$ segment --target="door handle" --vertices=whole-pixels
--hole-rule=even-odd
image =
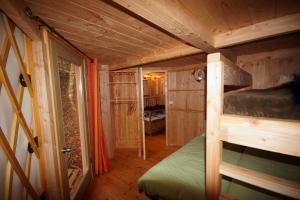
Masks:
[[[67,153],[72,151],[72,148],[70,147],[63,147],[61,150],[62,153]]]

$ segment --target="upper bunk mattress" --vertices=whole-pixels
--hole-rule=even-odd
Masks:
[[[267,89],[257,89],[249,90],[233,93],[229,93],[224,95],[224,114],[231,114],[251,116],[260,117],[265,117],[285,119],[300,120],[300,81],[291,81],[293,82],[286,83],[279,86]]]

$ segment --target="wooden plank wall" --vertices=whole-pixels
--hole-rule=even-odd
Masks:
[[[111,114],[111,126],[112,132],[115,136],[115,142],[116,148],[140,148],[141,137],[140,128],[139,103],[137,100],[138,94],[137,90],[137,86],[138,74],[136,69],[129,69],[131,70],[126,70],[110,72],[109,78],[110,82],[110,92]]]
[[[194,69],[186,69],[184,70],[180,70],[168,71],[167,83],[168,95],[167,93],[168,99],[167,98],[168,108],[167,125],[168,129],[168,145],[183,145],[195,136],[204,132],[205,98],[205,81],[197,82],[192,74]]]
[[[192,75],[193,70],[196,68],[200,68],[204,69],[206,66],[206,54],[197,54],[160,62],[144,65],[143,68],[146,71],[166,71],[167,75],[166,79],[167,83],[167,102],[165,102],[166,106],[167,122],[167,145],[182,145],[195,136],[205,130],[205,86],[205,80],[201,83],[196,82]],[[170,106],[170,101],[173,102]]]
[[[253,88],[257,89],[261,89],[271,87],[279,84],[289,80],[292,74],[300,74],[300,49],[298,46],[297,48],[293,48],[277,50],[259,53],[239,56],[237,58],[237,64],[247,71],[252,74],[253,78]]]

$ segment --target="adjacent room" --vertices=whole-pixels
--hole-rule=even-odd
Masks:
[[[0,200],[57,200],[148,200],[192,200],[205,199],[275,200],[300,199],[300,0],[218,0],[214,1],[194,0],[0,0]]]

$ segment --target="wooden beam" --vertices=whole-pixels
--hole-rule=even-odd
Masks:
[[[226,176],[254,185],[274,192],[291,197],[298,199],[300,198],[300,184],[295,182],[289,181],[288,180],[269,175],[259,172],[242,167],[241,167],[224,162],[223,162],[220,167],[220,173]]]
[[[221,177],[219,173],[219,166],[222,160],[222,143],[219,139],[220,125],[220,119],[223,112],[224,76],[224,62],[218,61],[213,60],[215,54],[209,54],[207,60],[208,63],[207,68],[207,115],[206,148],[206,199],[215,200],[219,199],[221,188]]]
[[[208,62],[222,62],[224,66],[224,85],[237,86],[248,86],[252,85],[252,78],[251,74],[250,74],[239,67],[235,65],[235,64],[225,57],[220,53],[216,53],[212,54],[209,54],[208,57]]]
[[[38,193],[36,192],[23,171],[22,168],[19,163],[7,140],[1,128],[0,129],[0,146],[1,146],[3,151],[7,157],[9,161],[13,167],[21,182],[27,190],[33,199],[38,200],[40,199]]]
[[[265,150],[300,157],[300,122],[287,120],[266,119],[264,118],[247,117],[228,115],[223,115],[221,119],[221,132],[220,139],[228,142],[241,145]]]
[[[117,0],[113,0],[114,2],[136,14],[165,30],[181,39],[190,44],[208,53],[216,52],[216,49],[213,47],[214,43],[212,34],[205,25],[202,24],[196,17],[192,16],[186,8],[181,4],[177,1],[168,0],[162,1],[145,0],[143,1]]]
[[[214,39],[215,41],[215,47],[218,48],[226,47],[248,42],[269,37],[276,36],[297,31],[300,31],[300,13],[297,14],[289,15],[269,20],[265,21],[252,25],[244,27],[227,32],[215,35]]]
[[[126,62],[125,62],[118,64],[110,65],[109,68],[110,70],[114,70],[131,67],[141,65],[155,62],[169,59],[173,58],[172,59],[185,56],[200,53],[204,51],[191,47],[188,46],[180,48],[179,47],[174,49],[149,55],[141,58],[139,58],[132,60],[132,59]]]
[[[40,40],[41,36],[37,26],[35,25],[25,13],[26,3],[22,0],[8,0],[10,1],[4,0],[0,0],[0,7],[6,15],[8,15],[20,29],[28,35],[31,39],[36,40]]]
[[[28,152],[27,154],[26,161],[25,170],[25,174],[28,179],[30,179],[31,162],[32,158],[32,154]],[[25,200],[29,199],[28,198],[28,195],[29,193],[26,189],[25,187],[23,190],[22,196],[23,194],[22,198]]]

